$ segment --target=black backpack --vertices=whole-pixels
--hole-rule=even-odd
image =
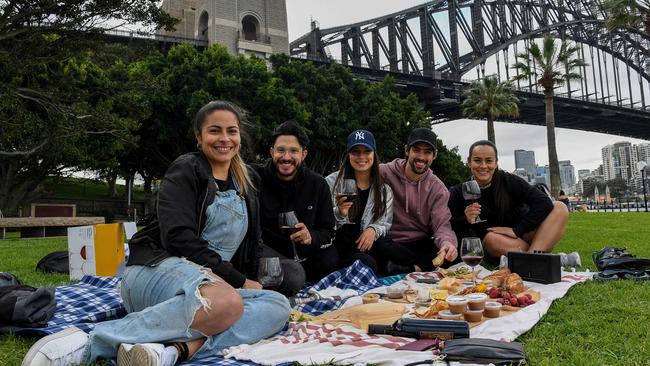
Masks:
[[[0,272],[0,333],[6,333],[24,328],[46,327],[48,321],[54,314],[56,309],[55,288],[51,287],[37,288],[21,284],[19,279],[10,273]]]
[[[39,270],[46,273],[60,273],[69,274],[69,256],[67,251],[57,251],[48,254],[39,261],[36,266],[36,270]]]

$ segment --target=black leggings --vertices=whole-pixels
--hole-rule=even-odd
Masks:
[[[433,240],[429,238],[407,243],[398,243],[386,237],[382,237],[374,243],[373,248],[380,257],[380,261],[390,261],[399,265],[412,266],[416,265],[424,271],[431,271],[434,269],[432,261],[437,255],[438,249]],[[450,262],[446,262],[443,266],[447,266]]]

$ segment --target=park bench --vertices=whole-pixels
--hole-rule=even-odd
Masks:
[[[101,224],[105,223],[104,217],[18,217],[16,218],[0,218],[0,240],[6,239],[6,229],[11,228],[20,228],[21,234],[21,238],[48,237],[61,236],[67,236],[67,227]]]

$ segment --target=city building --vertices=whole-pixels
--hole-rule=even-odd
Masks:
[[[547,165],[543,167],[536,167],[535,174],[535,176],[532,182],[532,184],[544,184],[548,186],[550,189],[550,173],[549,166]]]
[[[638,161],[642,160],[646,162],[646,163],[650,165],[650,143],[641,143],[637,145],[637,149]]]
[[[524,169],[529,177],[528,181],[532,181],[536,175],[535,160],[535,156],[534,151],[530,151],[518,149],[514,151],[515,163],[515,169]]]
[[[578,170],[578,178],[581,179],[587,178],[593,175],[591,171],[588,169],[582,169]]]
[[[525,169],[521,168],[518,168],[514,170],[513,174],[518,176],[530,183],[532,181],[529,179],[529,175],[528,173]]]
[[[561,182],[561,187],[567,194],[571,192],[572,193],[574,189],[576,183],[575,176],[575,170],[569,159],[564,161],[559,161],[560,178]]]
[[[233,54],[255,55],[259,57],[266,58],[275,53],[289,53],[289,47],[286,5],[285,0],[239,0],[235,1],[225,0],[163,0],[162,9],[174,17],[180,19],[173,32],[161,31],[161,35],[207,40],[210,45],[217,43],[223,45]]]
[[[636,170],[636,164],[638,160],[636,145],[635,147],[629,142],[625,141],[623,142],[618,142],[612,145],[608,145],[602,148],[603,172],[606,180],[610,180],[618,178],[623,179],[627,182],[629,186],[633,185],[635,180],[639,174]]]

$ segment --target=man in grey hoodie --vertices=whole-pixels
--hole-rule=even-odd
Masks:
[[[437,136],[430,129],[418,128],[410,132],[405,149],[406,159],[396,159],[389,163],[380,165],[380,171],[386,183],[390,185],[394,195],[393,206],[393,222],[387,238],[375,244],[380,246],[382,254],[389,260],[387,273],[395,273],[432,270],[435,266],[432,262],[435,257],[452,261],[457,257],[457,238],[451,227],[450,221],[451,215],[447,205],[449,196],[449,191],[438,177],[433,174],[430,167],[437,154],[436,144]]]

